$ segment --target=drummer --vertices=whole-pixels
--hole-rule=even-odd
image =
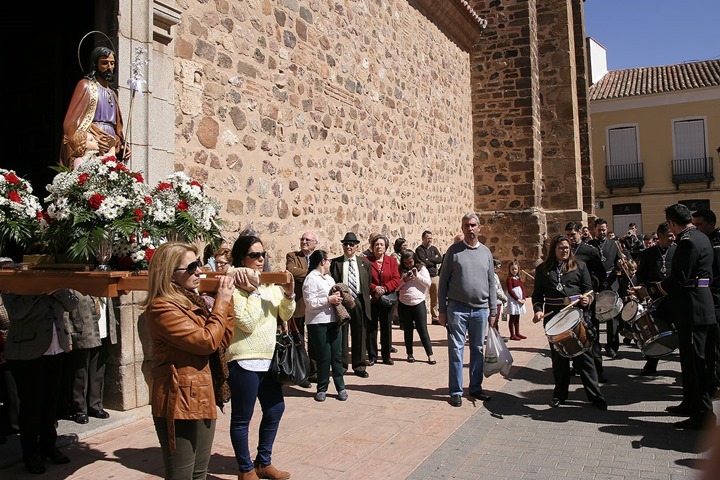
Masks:
[[[674,241],[674,235],[670,230],[667,222],[664,222],[657,227],[657,243],[641,251],[638,260],[638,269],[636,275],[637,284],[642,285],[649,286],[654,283],[662,282],[670,275],[673,256],[676,248]],[[657,373],[658,358],[646,357],[646,363],[640,372],[640,376],[653,375]],[[669,302],[664,300],[663,308],[655,310],[654,315],[671,324],[671,315],[669,315]]]
[[[678,331],[680,360],[683,386],[683,399],[680,404],[666,409],[672,414],[688,416],[688,419],[675,423],[675,428],[688,429],[701,429],[706,424],[715,426],[715,416],[712,410],[711,390],[713,383],[709,378],[709,364],[714,357],[716,339],[713,333],[717,327],[710,285],[712,280],[713,248],[708,237],[693,226],[690,209],[681,204],[674,204],[664,210],[671,231],[678,240],[669,277],[659,283],[649,287],[637,287],[630,289],[638,298],[645,299],[649,296],[654,301],[667,296],[671,301],[671,311]]]
[[[532,295],[534,313],[533,322],[543,321],[544,326],[552,321],[553,315],[574,302],[576,307],[582,307],[583,315],[588,315],[587,310],[593,300],[590,272],[584,263],[576,260],[571,249],[571,243],[567,236],[560,235],[553,238],[545,261],[536,268],[534,291]],[[587,350],[572,359],[576,372],[580,374],[587,397],[599,410],[607,410],[607,404],[599,388],[597,373],[591,349]],[[554,346],[550,344],[554,383],[553,397],[550,403],[550,407],[557,407],[567,400],[570,380],[570,359],[560,355]]]

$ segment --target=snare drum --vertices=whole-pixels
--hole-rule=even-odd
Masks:
[[[679,347],[679,338],[677,332],[667,323],[659,319],[654,318],[649,312],[647,312],[638,318],[633,325],[633,329],[636,334],[640,348],[645,356],[653,358],[661,357],[670,354]]]
[[[597,321],[606,322],[611,320],[621,313],[623,306],[622,300],[617,293],[611,290],[606,290],[597,294],[595,298],[595,309]]]
[[[590,325],[585,322],[582,309],[576,308],[569,308],[554,315],[545,326],[545,330],[548,340],[555,348],[559,354],[567,358],[572,358],[580,355],[586,351],[591,347],[594,337],[594,333]]]
[[[631,299],[624,305],[621,312],[621,316],[622,320],[628,323],[632,324],[645,314],[646,310],[644,306],[640,303],[635,300]]]

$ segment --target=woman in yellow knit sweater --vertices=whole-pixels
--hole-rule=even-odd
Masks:
[[[271,464],[272,448],[285,407],[281,385],[275,381],[269,369],[275,346],[278,316],[284,323],[291,318],[295,310],[294,283],[293,278],[284,286],[262,284],[257,287],[253,285],[245,272],[238,270],[235,274],[235,290],[233,294],[235,314],[235,323],[233,339],[227,353],[229,364],[232,412],[231,416],[230,435],[240,472],[239,480],[252,480],[266,478],[275,480],[291,478],[289,472],[279,470]],[[241,236],[235,243],[232,250],[233,266],[263,271],[266,254],[261,240],[254,236]],[[256,400],[260,401],[262,413],[256,459],[251,460],[248,442],[248,431]]]

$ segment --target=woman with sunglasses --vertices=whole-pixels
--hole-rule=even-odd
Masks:
[[[588,316],[587,309],[593,300],[591,277],[586,264],[574,257],[569,238],[563,235],[559,235],[553,238],[545,261],[536,268],[534,290],[532,296],[534,313],[533,323],[543,321],[544,326],[553,321],[555,315],[571,302],[582,308],[582,313],[588,329],[592,329],[590,322],[586,321]],[[588,399],[600,410],[607,410],[607,404],[599,388],[598,377],[591,347],[571,359],[559,354],[554,344],[550,344],[552,367],[555,386],[550,406],[557,407],[567,400],[570,381],[570,361],[580,376]]]
[[[229,345],[233,330],[233,311],[232,307],[233,279],[229,277],[219,277],[219,286],[213,307],[209,310],[197,291],[200,281],[200,263],[197,247],[186,243],[168,242],[159,247],[152,258],[149,268],[148,295],[142,305],[146,311],[156,364],[152,371],[153,382],[151,400],[153,419],[162,450],[166,479],[206,478],[217,416],[215,395],[209,357],[220,348]]]
[[[231,414],[230,435],[240,473],[239,480],[254,480],[259,478],[280,479],[290,478],[290,473],[276,468],[271,462],[272,448],[285,407],[281,384],[276,382],[269,370],[275,347],[278,316],[284,330],[295,309],[294,281],[291,274],[289,283],[281,286],[269,284],[254,285],[244,269],[238,269],[234,277],[236,288],[234,294],[235,322],[234,335],[227,353],[229,364],[232,414]],[[264,267],[266,254],[262,241],[257,236],[240,236],[232,248],[233,265],[262,272]],[[251,461],[249,446],[249,426],[257,399],[262,410],[256,459]]]

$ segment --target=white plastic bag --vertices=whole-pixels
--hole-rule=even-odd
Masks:
[[[488,327],[487,338],[484,353],[484,376],[489,377],[494,374],[500,372],[504,377],[508,375],[513,362],[512,356],[509,350],[497,331],[493,327]]]

